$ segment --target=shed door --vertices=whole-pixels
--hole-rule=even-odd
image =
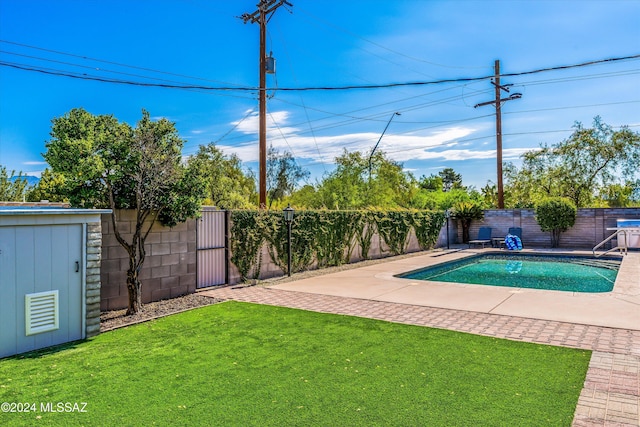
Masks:
[[[69,225],[17,226],[0,228],[0,357],[11,355],[84,338],[83,324],[82,259],[82,226],[78,224]],[[30,295],[43,293],[48,291],[57,291],[56,308],[52,304],[52,300],[48,300],[44,306],[45,314],[45,328],[38,328],[37,320],[26,318],[26,302],[32,305]],[[57,324],[53,327],[46,327],[46,317],[50,310],[56,310]],[[29,326],[37,326],[28,332]],[[33,310],[37,311],[38,307],[34,305]]]

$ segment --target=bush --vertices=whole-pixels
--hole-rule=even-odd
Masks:
[[[551,246],[554,248],[559,246],[560,234],[574,225],[577,213],[577,208],[569,199],[565,198],[556,197],[554,198],[548,198],[536,205],[535,212],[536,219],[542,231],[551,231]]]
[[[461,221],[463,238],[463,243],[469,242],[469,230],[472,220],[479,220],[484,218],[484,209],[479,203],[471,202],[466,202],[458,202],[452,206],[452,218]]]

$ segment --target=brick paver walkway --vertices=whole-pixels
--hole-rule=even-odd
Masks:
[[[573,426],[587,427],[596,426],[640,426],[640,331],[636,331],[507,316],[367,300],[279,290],[260,287],[226,287],[205,291],[199,294],[217,298],[302,309],[320,312],[357,316],[394,322],[439,328],[528,342],[594,350],[575,414]]]

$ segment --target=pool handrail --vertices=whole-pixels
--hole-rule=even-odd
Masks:
[[[607,228],[607,230],[616,232],[614,233],[595,246],[592,250],[593,255],[597,258],[601,256],[605,255],[611,252],[618,250],[625,255],[629,254],[628,253],[628,248],[629,236],[627,232],[640,233],[640,228],[630,227],[615,227],[611,228]],[[613,239],[615,236],[618,244],[618,245],[602,253],[596,254],[596,250],[606,243]],[[616,238],[621,234],[624,234],[623,244],[619,246],[620,239]]]

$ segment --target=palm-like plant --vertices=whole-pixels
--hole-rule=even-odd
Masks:
[[[452,205],[451,217],[454,219],[459,220],[462,226],[463,243],[469,242],[469,230],[472,220],[484,219],[484,208],[479,204],[474,202],[462,201]]]

